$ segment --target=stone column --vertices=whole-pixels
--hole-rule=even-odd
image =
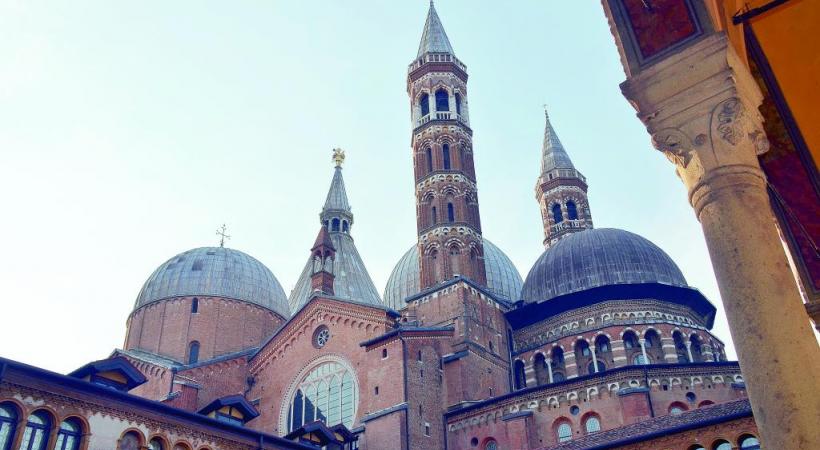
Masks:
[[[553,372],[551,358],[549,359],[545,359],[545,360],[548,370],[549,383],[553,383],[554,382],[553,377]]]
[[[756,156],[769,148],[762,128],[762,118],[758,110],[763,98],[754,79],[723,33],[716,33],[702,39],[631,76],[622,86],[623,93],[635,108],[652,137],[653,144],[675,164],[677,173],[687,188],[690,202],[703,229],[755,417],[765,448],[820,449],[820,428],[816,424],[820,413],[820,391],[810,377],[820,372],[820,351],[787,260],[767,196],[765,179]]]
[[[647,341],[643,338],[639,338],[639,343],[641,348],[643,359],[643,364],[645,365],[649,363],[648,355],[647,355],[645,343]]]
[[[599,372],[599,370],[597,362],[597,357],[594,344],[589,346],[591,354],[595,374]]]
[[[690,363],[694,362],[693,355],[691,349],[691,345],[692,345],[691,341],[687,340],[683,343],[686,347],[687,352],[688,356],[688,359]]]
[[[665,361],[667,363],[676,363],[678,362],[676,349],[673,337],[661,337],[661,343]]]
[[[624,346],[623,340],[612,340],[611,344],[613,356],[614,366],[617,367],[628,365],[625,347]]]

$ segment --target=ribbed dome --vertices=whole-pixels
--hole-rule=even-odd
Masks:
[[[208,296],[228,298],[252,303],[269,309],[286,318],[290,315],[286,295],[280,284],[268,268],[254,258],[238,250],[219,247],[204,247],[187,251],[173,257],[157,268],[145,283],[139,294],[135,304],[135,310],[147,304],[167,298],[186,296]]]
[[[528,274],[520,297],[527,302],[538,302],[562,295],[608,285],[627,284],[657,283],[681,287],[688,287],[686,281],[681,271],[674,262],[664,251],[648,240],[636,234],[621,230],[604,228],[587,230],[573,234],[559,241],[540,256]]]
[[[484,238],[484,258],[488,290],[505,299],[513,301],[517,300],[522,286],[522,278],[510,259],[496,246]],[[415,244],[402,257],[396,265],[389,278],[384,293],[384,304],[396,310],[402,309],[406,306],[405,299],[410,296],[420,292],[419,267],[419,258],[418,249]]]

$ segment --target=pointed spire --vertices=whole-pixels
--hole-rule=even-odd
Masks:
[[[431,0],[429,9],[419,47],[417,56],[420,57],[426,53],[448,53],[454,56],[454,52],[436,10],[432,0]]]
[[[322,212],[333,211],[342,211],[350,213],[351,209],[347,197],[344,181],[342,175],[342,163],[345,157],[343,150],[338,149],[334,149],[333,158],[335,166],[335,171],[327,197]]]
[[[550,121],[546,106],[544,107],[545,119],[545,126],[542,150],[542,175],[556,169],[575,169],[573,164],[557,135]]]

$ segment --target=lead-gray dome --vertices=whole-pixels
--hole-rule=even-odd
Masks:
[[[485,268],[487,279],[487,289],[506,300],[514,301],[518,299],[523,282],[519,273],[512,262],[503,251],[485,238],[483,241]],[[419,265],[418,247],[414,244],[402,257],[394,268],[388,280],[383,297],[386,305],[398,311],[404,308],[406,298],[420,292]]]
[[[636,234],[618,229],[601,228],[574,233],[560,240],[541,255],[528,274],[521,293],[521,298],[527,302],[538,302],[562,295],[608,285],[653,283],[657,283],[681,287],[688,287],[686,281],[681,271],[674,262],[664,251],[648,240]]]
[[[290,315],[286,295],[279,282],[268,268],[256,259],[240,251],[221,247],[204,247],[187,251],[175,256],[159,266],[143,285],[135,304],[135,310],[147,304],[167,298],[186,296],[208,296],[228,298],[248,302],[271,310],[286,318]]]

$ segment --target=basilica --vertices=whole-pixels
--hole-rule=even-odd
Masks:
[[[660,247],[629,231],[595,226],[586,190],[592,184],[574,164],[545,113],[540,175],[535,182],[535,198],[543,220],[543,252],[523,278],[504,251],[483,235],[475,159],[482,157],[471,130],[467,66],[457,57],[435,8],[431,3],[418,50],[407,67],[407,90],[411,113],[417,239],[396,264],[383,292],[376,288],[355,245],[355,222],[343,176],[344,152],[335,149],[329,189],[317,223],[315,242],[305,242],[304,267],[289,296],[271,271],[251,254],[222,246],[191,249],[170,257],[148,276],[127,319],[123,346],[65,376],[0,358],[0,450],[127,450],[331,449],[425,449],[480,450],[617,448],[703,450],[760,449],[758,437],[738,362],[727,361],[723,342],[711,333],[716,309]],[[307,225],[312,214],[300,213]]]

